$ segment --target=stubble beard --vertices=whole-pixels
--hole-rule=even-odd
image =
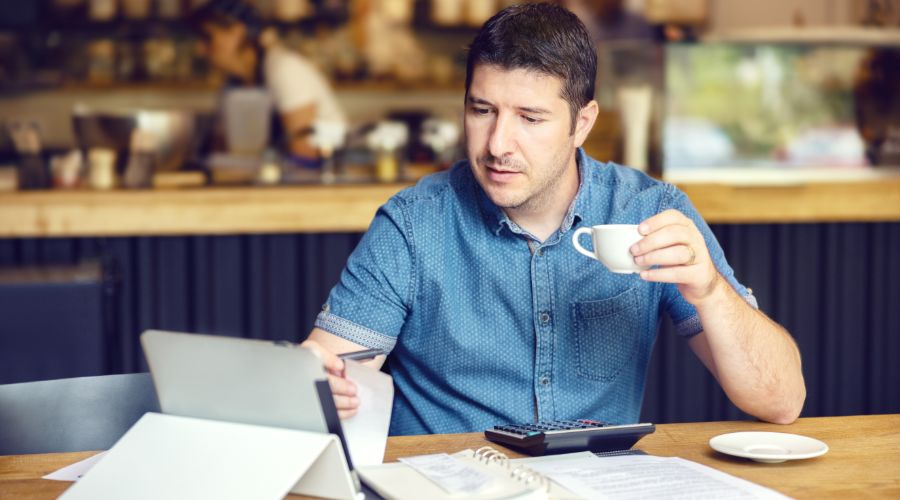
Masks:
[[[528,185],[528,190],[521,199],[498,200],[491,196],[492,202],[500,208],[517,211],[530,212],[536,212],[551,204],[558,191],[558,187],[563,181],[566,168],[571,157],[574,152],[574,147],[567,151],[563,151],[553,157],[549,166],[551,170],[547,175],[538,180],[538,185]],[[479,166],[485,169],[487,165],[497,165],[505,167],[510,167],[517,172],[528,172],[527,166],[510,158],[499,159],[487,154],[478,158]]]

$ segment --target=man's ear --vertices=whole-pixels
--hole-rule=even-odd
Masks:
[[[599,104],[594,100],[592,100],[580,109],[575,121],[574,136],[574,142],[576,147],[581,147],[585,141],[597,118],[599,111]]]

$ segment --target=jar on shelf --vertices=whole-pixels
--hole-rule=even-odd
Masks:
[[[118,4],[116,0],[89,0],[87,12],[88,14],[88,20],[96,22],[107,22],[111,21],[116,17]]]
[[[161,37],[148,39],[144,42],[143,51],[144,66],[146,70],[148,78],[155,80],[169,80],[173,78],[176,70],[176,46],[174,41],[170,38],[164,38]]]
[[[116,187],[116,151],[111,149],[101,148],[91,148],[88,152],[88,184],[92,189],[101,190],[108,190]]]
[[[112,82],[115,78],[115,62],[116,54],[115,45],[113,39],[98,39],[90,42],[87,47],[88,63],[88,67],[87,76],[89,81],[95,83],[107,83]]]
[[[153,132],[146,130],[136,130],[132,132],[128,159],[122,180],[122,185],[127,188],[145,189],[152,187],[152,179],[158,158],[158,138]]]
[[[149,18],[151,14],[152,0],[121,0],[121,8],[123,17],[130,20],[145,20]]]
[[[117,45],[116,66],[116,80],[121,81],[130,81],[140,79],[140,74],[139,67],[141,60],[139,47],[133,42],[129,40],[120,40]]]
[[[402,148],[408,141],[408,126],[402,122],[384,121],[378,123],[366,138],[368,147],[372,150],[375,156],[375,178],[382,182],[396,182],[401,176],[402,159],[400,155]]]
[[[312,7],[309,0],[274,0],[272,6],[272,14],[277,21],[289,23],[298,21],[312,14]]]
[[[341,122],[336,122],[317,120],[313,126],[313,131],[310,141],[312,145],[318,149],[322,157],[321,182],[328,184],[336,181],[338,176],[338,167],[335,154],[340,147],[345,143],[347,131],[346,125]]]
[[[157,16],[161,19],[179,19],[182,15],[182,0],[157,0]]]

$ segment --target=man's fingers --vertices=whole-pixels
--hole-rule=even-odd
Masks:
[[[344,362],[336,355],[313,340],[307,340],[300,344],[300,345],[311,350],[317,354],[327,371],[333,374],[338,375],[342,373],[344,369]]]
[[[355,410],[338,410],[338,414],[340,419],[346,419],[354,416],[357,414],[358,410],[354,409]]]
[[[340,395],[343,396],[357,396],[357,388],[355,383],[343,377],[332,375],[327,375],[332,392],[336,396]]]
[[[655,265],[664,266],[673,266],[692,265],[696,264],[696,254],[692,255],[690,248],[686,245],[674,245],[667,248],[657,250],[635,257],[635,261],[638,265],[645,266],[651,266]],[[691,262],[693,256],[694,262]]]
[[[340,411],[356,411],[358,408],[360,403],[359,398],[355,397],[341,396],[337,395],[333,395],[334,400],[336,408]]]
[[[646,236],[632,246],[630,250],[633,256],[638,256],[657,250],[680,244],[686,244],[691,241],[691,229],[687,226],[676,224],[672,224],[663,227]]]
[[[666,283],[681,283],[686,281],[687,273],[693,272],[684,267],[663,267],[665,268],[660,268],[645,270],[640,272],[640,277],[646,281]]]
[[[360,401],[356,395],[357,391],[356,385],[350,380],[337,376],[329,375],[329,383],[331,387],[333,399],[339,415],[339,418],[344,419],[352,417],[357,413]]]
[[[638,230],[643,235],[647,235],[668,225],[676,224],[689,226],[692,222],[682,213],[674,209],[669,209],[653,216],[640,223]]]

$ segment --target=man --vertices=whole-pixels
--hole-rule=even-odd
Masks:
[[[805,397],[798,350],[787,332],[755,309],[755,299],[734,277],[715,238],[682,192],[631,169],[590,159],[580,148],[599,113],[593,97],[596,56],[583,24],[569,11],[544,3],[508,7],[483,25],[468,54],[464,124],[468,159],[397,194],[380,209],[325,304],[306,345],[320,352],[328,368],[336,403],[343,416],[353,415],[359,404],[353,383],[338,376],[343,365],[333,354],[365,348],[381,348],[392,353],[389,364],[397,388],[390,434],[473,432],[500,423],[559,419],[590,418],[619,423],[635,422],[639,417],[647,366],[661,314],[665,311],[737,407],[764,420],[786,424],[797,418]],[[572,230],[601,223],[639,223],[644,238],[631,249],[637,264],[655,266],[637,275],[615,274],[579,255],[569,243]]]
[[[345,125],[344,114],[325,77],[310,61],[281,44],[273,30],[262,30],[262,21],[253,7],[241,0],[211,0],[191,13],[189,22],[202,36],[202,50],[212,66],[229,77],[232,87],[264,87],[272,99],[278,115],[273,128],[289,158],[301,166],[317,166],[320,162],[320,151],[309,139],[316,121]]]

